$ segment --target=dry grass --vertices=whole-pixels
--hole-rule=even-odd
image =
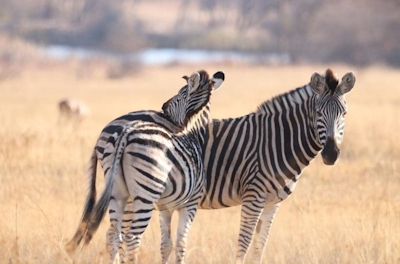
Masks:
[[[102,127],[113,118],[130,111],[144,109],[160,109],[162,103],[177,91],[184,83],[180,76],[198,70],[197,65],[188,67],[146,68],[137,76],[119,80],[109,80],[96,75],[88,79],[79,79],[69,67],[43,70],[28,69],[17,78],[0,82],[0,120],[2,125],[0,129],[0,194],[2,213],[0,220],[0,263],[72,263],[63,250],[63,246],[75,231],[82,209],[86,186],[85,167],[94,143]],[[400,263],[400,162],[399,122],[400,108],[400,91],[397,84],[400,71],[385,68],[355,69],[337,65],[332,67],[340,76],[349,70],[354,70],[357,77],[356,88],[348,96],[349,110],[341,160],[335,167],[324,166],[319,157],[306,169],[293,195],[283,203],[275,221],[264,258],[265,263]],[[210,73],[223,68],[227,77],[225,84],[213,98],[213,117],[235,117],[252,111],[265,99],[306,83],[314,71],[323,71],[327,66],[270,67],[216,66],[205,67]],[[228,263],[233,261],[238,233],[240,207],[229,209],[199,212],[190,233],[187,263]],[[66,124],[57,124],[57,101],[65,96],[82,98],[90,106],[92,114],[78,129]],[[160,261],[159,247],[160,237],[157,214],[155,213],[150,226],[146,231],[140,255],[143,263],[156,263]],[[74,263],[104,263],[104,239],[109,220],[105,220],[90,245],[73,259]],[[100,188],[103,178],[101,172],[98,179]]]

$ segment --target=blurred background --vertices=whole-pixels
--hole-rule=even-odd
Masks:
[[[86,164],[101,130],[112,120],[129,112],[146,109],[158,109],[186,83],[181,77],[203,68],[211,74],[222,69],[226,77],[224,84],[212,97],[212,117],[217,118],[235,117],[251,113],[265,100],[308,83],[313,72],[323,73],[329,67],[341,78],[346,72],[353,71],[357,79],[355,87],[346,97],[349,106],[341,157],[335,166],[325,166],[319,156],[305,170],[294,192],[282,205],[273,224],[269,241],[264,254],[263,263],[327,264],[358,263],[400,264],[400,121],[400,0],[340,0],[332,1],[310,0],[117,0],[0,0],[0,195],[2,215],[0,219],[0,263],[106,263],[105,236],[109,223],[107,216],[89,246],[71,259],[64,250],[64,246],[76,229],[83,206],[87,186],[85,174]],[[217,264],[234,262],[240,222],[240,206],[221,210],[199,210],[189,236],[187,263]],[[141,263],[160,263],[160,232],[157,213],[154,213],[140,249]],[[103,187],[103,172],[98,168],[97,184],[99,192]],[[61,106],[68,100],[72,110],[65,115]],[[172,224],[176,231],[176,216]]]
[[[325,63],[338,62],[361,66],[381,64],[400,67],[400,0],[358,0],[350,1],[342,0],[332,1],[310,0],[236,0],[228,1],[206,0],[172,0],[168,1],[156,0],[121,0],[117,1],[99,0],[71,0],[67,1],[53,0],[1,0],[0,21],[0,74],[3,78],[8,75],[17,74],[26,63],[45,58],[55,59],[78,58],[86,60],[105,59],[114,65],[109,71],[110,77],[118,77],[132,73],[139,65],[180,63],[206,61],[218,61],[263,64]]]

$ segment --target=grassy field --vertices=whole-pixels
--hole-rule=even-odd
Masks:
[[[157,109],[185,83],[180,77],[202,68],[212,72],[222,69],[226,75],[225,85],[212,97],[212,115],[217,118],[238,116],[254,111],[259,104],[270,97],[307,83],[314,71],[324,72],[328,65],[261,67],[224,65],[196,66],[191,65],[162,68],[144,68],[135,76],[117,80],[106,79],[97,71],[83,79],[72,66],[58,66],[41,69],[28,68],[17,78],[0,81],[0,139],[0,195],[2,214],[0,218],[0,263],[104,263],[105,234],[109,219],[104,220],[90,245],[71,260],[63,250],[63,246],[72,235],[79,221],[86,190],[85,166],[100,130],[112,119],[130,111],[145,109]],[[353,69],[357,78],[356,86],[347,97],[349,107],[341,159],[334,167],[325,166],[319,156],[305,171],[292,196],[283,203],[273,225],[269,242],[264,254],[264,263],[400,263],[400,103],[399,70],[378,67],[362,69],[341,65],[330,65],[339,77]],[[199,211],[189,237],[187,263],[232,263],[235,255],[239,226],[240,207],[211,211]],[[82,98],[91,109],[91,116],[78,127],[58,123],[57,101],[65,97]],[[157,263],[161,260],[159,251],[160,235],[158,215],[154,214],[140,250],[141,263]],[[102,189],[103,177],[100,171],[97,186]]]

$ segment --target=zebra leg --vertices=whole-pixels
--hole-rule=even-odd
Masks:
[[[280,202],[276,204],[268,205],[263,210],[257,225],[252,245],[253,251],[253,263],[261,263],[264,249],[267,243],[270,231],[271,226],[278,210],[280,206]]]
[[[154,206],[152,202],[149,202],[140,197],[133,197],[133,208],[132,223],[130,229],[126,235],[125,238],[127,250],[127,258],[129,263],[138,263],[138,252],[141,241],[142,236],[150,221],[151,216],[153,209],[154,211]]]
[[[177,232],[176,253],[176,263],[184,263],[184,259],[186,252],[187,243],[187,239],[190,229],[192,223],[194,219],[195,215],[197,211],[197,202],[196,204],[182,208],[178,209],[179,217],[178,228]]]
[[[113,190],[112,196],[109,205],[110,226],[106,234],[106,243],[110,258],[110,263],[114,263],[113,262],[118,252],[118,258],[118,262],[124,263],[124,252],[121,252],[121,242],[122,244],[121,235],[121,222],[124,208],[129,194],[125,185],[123,181],[122,177],[116,177],[116,181]]]
[[[167,210],[161,210],[163,211],[159,211],[160,221],[161,230],[162,234],[161,247],[162,263],[165,264],[168,262],[168,259],[172,250],[173,246],[171,238],[171,220],[173,211]]]
[[[238,244],[238,248],[236,258],[236,263],[244,263],[246,254],[249,246],[251,244],[254,233],[256,227],[262,211],[265,204],[265,200],[260,197],[257,197],[257,194],[251,193],[253,194],[246,197],[248,198],[243,199],[241,211],[241,220],[239,236]]]
[[[118,221],[118,219],[110,217],[110,226],[106,234],[106,242],[107,252],[109,252],[109,263],[120,263],[123,258],[124,253],[119,251],[121,243],[120,234],[119,229],[120,231],[120,221]],[[114,200],[110,200],[110,207],[111,205]],[[109,210],[111,216],[112,209]],[[118,251],[120,253],[117,255]]]
[[[122,238],[122,245],[119,249],[120,263],[125,263],[125,252],[127,252],[127,235],[130,229],[132,223],[133,213],[133,205],[132,200],[129,196],[127,203],[126,203],[124,212],[122,218],[121,230],[122,230],[121,234]]]

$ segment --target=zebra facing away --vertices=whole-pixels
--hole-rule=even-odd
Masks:
[[[323,76],[318,73],[313,74],[308,84],[275,97],[262,103],[255,112],[238,118],[220,119],[213,119],[206,127],[205,135],[201,139],[200,144],[203,148],[203,160],[206,173],[206,190],[199,205],[199,209],[216,209],[242,205],[240,229],[236,262],[243,264],[250,242],[253,248],[252,260],[256,263],[261,262],[264,249],[268,239],[271,225],[282,201],[286,199],[293,191],[303,169],[321,152],[324,163],[332,166],[340,156],[339,146],[343,139],[345,115],[347,111],[345,96],[354,86],[356,78],[352,72],[345,74],[340,83],[329,68]],[[139,117],[128,114],[109,124],[102,132],[103,137],[131,119]],[[122,221],[128,226],[130,221],[131,203],[127,203]],[[95,148],[101,153],[105,141],[100,137]]]
[[[166,116],[182,126],[181,132],[172,133],[164,127],[153,122],[137,120],[128,123],[110,137],[105,147],[101,164],[104,170],[106,177],[105,189],[97,203],[95,203],[95,173],[89,173],[90,186],[81,223],[74,237],[67,245],[67,251],[72,252],[77,248],[82,240],[88,243],[97,229],[109,206],[111,225],[107,233],[107,245],[109,249],[111,263],[119,251],[120,261],[125,262],[124,251],[121,247],[120,233],[121,229],[121,220],[127,198],[131,197],[134,202],[130,213],[131,225],[128,232],[123,235],[127,247],[128,261],[136,262],[141,237],[150,220],[151,214],[154,208],[160,210],[160,220],[163,231],[161,248],[163,263],[166,263],[172,248],[172,244],[170,236],[170,224],[173,211],[177,210],[179,214],[179,222],[177,234],[176,261],[181,264],[184,260],[188,231],[195,215],[204,186],[204,170],[202,162],[201,146],[198,145],[202,130],[209,120],[210,97],[212,92],[222,84],[225,75],[221,72],[217,72],[211,80],[205,71],[200,71],[191,75],[186,86],[174,97],[164,104],[163,108]],[[92,168],[97,160],[95,151],[92,156]]]

